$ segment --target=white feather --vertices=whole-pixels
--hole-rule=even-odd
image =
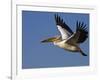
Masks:
[[[68,39],[70,35],[70,33],[65,29],[58,25],[57,26],[57,27],[61,34],[63,40],[64,39]]]

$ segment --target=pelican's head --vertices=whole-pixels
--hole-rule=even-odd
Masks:
[[[40,42],[43,42],[41,43],[48,42],[56,42],[61,41],[61,37],[59,35],[58,37],[54,37],[46,39]]]

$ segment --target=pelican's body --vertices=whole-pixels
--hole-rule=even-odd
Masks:
[[[64,41],[57,42],[53,42],[54,44],[55,45],[66,50],[73,51],[74,52],[78,51],[78,47],[64,42],[67,40],[62,40]]]
[[[54,37],[50,38],[47,39],[42,41],[43,42],[53,42],[53,44],[59,47],[65,49],[63,50],[67,50],[73,52],[80,52],[83,56],[87,56],[88,55],[84,54],[82,50],[80,49],[79,44],[84,42],[88,36],[87,37],[88,33],[85,26],[87,25],[84,25],[84,23],[81,24],[79,21],[79,24],[77,20],[76,26],[77,28],[75,33],[73,33],[73,31],[69,28],[67,24],[66,25],[64,21],[63,23],[63,19],[62,19],[57,15],[55,15],[55,19],[57,27],[61,34],[61,36]]]

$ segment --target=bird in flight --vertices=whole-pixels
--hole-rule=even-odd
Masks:
[[[87,25],[83,23],[85,22],[82,22],[76,21],[76,31],[74,32],[70,29],[68,25],[64,22],[62,18],[56,14],[55,17],[55,21],[58,29],[61,35],[59,36],[54,37],[46,39],[41,41],[42,43],[51,42],[55,45],[59,47],[64,49],[65,50],[73,52],[79,52],[81,55],[86,56],[88,55],[86,54],[82,51],[82,50],[79,45],[85,41],[88,37],[88,32],[86,26]]]

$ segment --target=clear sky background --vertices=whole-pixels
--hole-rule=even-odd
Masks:
[[[66,51],[56,46],[55,46],[51,43],[41,43],[41,41],[47,38],[55,36],[60,34],[56,26],[54,15],[57,14],[66,22],[73,31],[76,31],[76,22],[77,20],[85,23],[88,30],[89,30],[89,14],[77,13],[65,13],[43,12],[27,11],[23,11],[22,14],[22,47],[22,67],[23,69],[36,68],[40,68],[63,67],[83,66],[87,66],[89,65],[89,37],[84,43],[80,44],[80,46],[84,52],[84,53],[88,55],[88,56],[83,56],[79,53],[78,52],[74,53],[72,52]]]

